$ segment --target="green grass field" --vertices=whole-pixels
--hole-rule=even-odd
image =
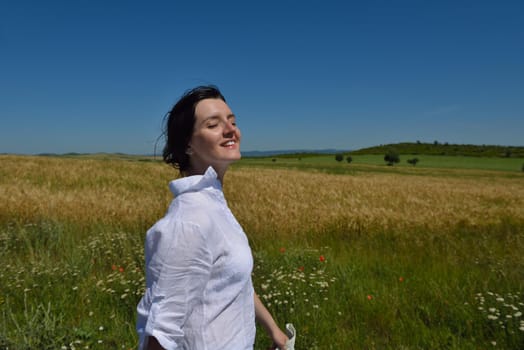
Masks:
[[[524,349],[524,174],[504,160],[496,165],[488,158],[456,162],[470,167],[444,167],[447,157],[424,158],[416,167],[406,164],[385,166],[381,157],[354,157],[353,163],[337,163],[332,156],[296,159],[245,159],[233,166],[226,176],[224,189],[229,205],[249,237],[255,259],[253,275],[255,289],[280,324],[294,323],[298,332],[296,349]],[[93,156],[48,157],[0,156],[0,257],[4,267],[0,271],[0,349],[135,349],[135,309],[144,287],[143,262],[143,240],[146,229],[162,216],[171,199],[166,183],[176,175],[168,166],[147,157]],[[266,349],[271,343],[259,328],[255,349]]]
[[[522,168],[524,164],[524,158],[505,158],[497,157],[489,158],[458,156],[420,155],[400,155],[400,162],[392,167],[423,168],[457,169],[495,170],[513,172],[522,172]],[[252,165],[277,166],[287,166],[301,168],[305,167],[322,169],[323,168],[333,169],[333,171],[343,171],[352,166],[363,166],[368,165],[378,167],[377,171],[383,167],[388,167],[385,162],[383,155],[352,155],[352,162],[348,164],[345,158],[340,162],[336,161],[334,155],[313,155],[315,156],[297,157],[283,156],[252,158],[246,158],[242,159],[241,164]],[[419,163],[415,166],[407,163],[407,159],[419,158]]]

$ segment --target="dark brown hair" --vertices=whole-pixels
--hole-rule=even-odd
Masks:
[[[165,139],[165,145],[163,149],[163,160],[167,163],[178,169],[182,174],[189,169],[189,157],[186,153],[187,148],[192,135],[195,121],[195,108],[198,102],[202,100],[211,98],[220,99],[226,102],[224,97],[216,86],[209,85],[207,86],[199,86],[185,92],[183,95],[167,114],[165,118],[163,135]]]

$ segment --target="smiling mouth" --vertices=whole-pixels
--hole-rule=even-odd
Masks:
[[[221,145],[225,147],[230,147],[235,145],[236,143],[237,145],[237,142],[233,140],[230,140],[226,142]]]

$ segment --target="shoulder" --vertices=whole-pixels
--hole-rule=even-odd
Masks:
[[[146,243],[152,250],[157,250],[160,245],[164,247],[171,246],[178,241],[197,240],[209,246],[214,241],[213,237],[217,231],[214,228],[217,217],[220,213],[220,203],[209,194],[204,191],[197,192],[185,193],[176,197],[171,203],[165,216],[158,220],[147,232],[146,239]]]
[[[199,226],[205,231],[217,216],[220,215],[226,202],[224,202],[220,192],[211,190],[204,190],[202,191],[185,193],[175,198],[168,211],[168,216],[171,216],[178,221],[190,222]]]

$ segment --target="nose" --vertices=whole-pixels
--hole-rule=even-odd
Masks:
[[[224,135],[230,135],[234,133],[237,130],[236,125],[232,124],[234,123],[228,120],[225,124],[224,127]]]

